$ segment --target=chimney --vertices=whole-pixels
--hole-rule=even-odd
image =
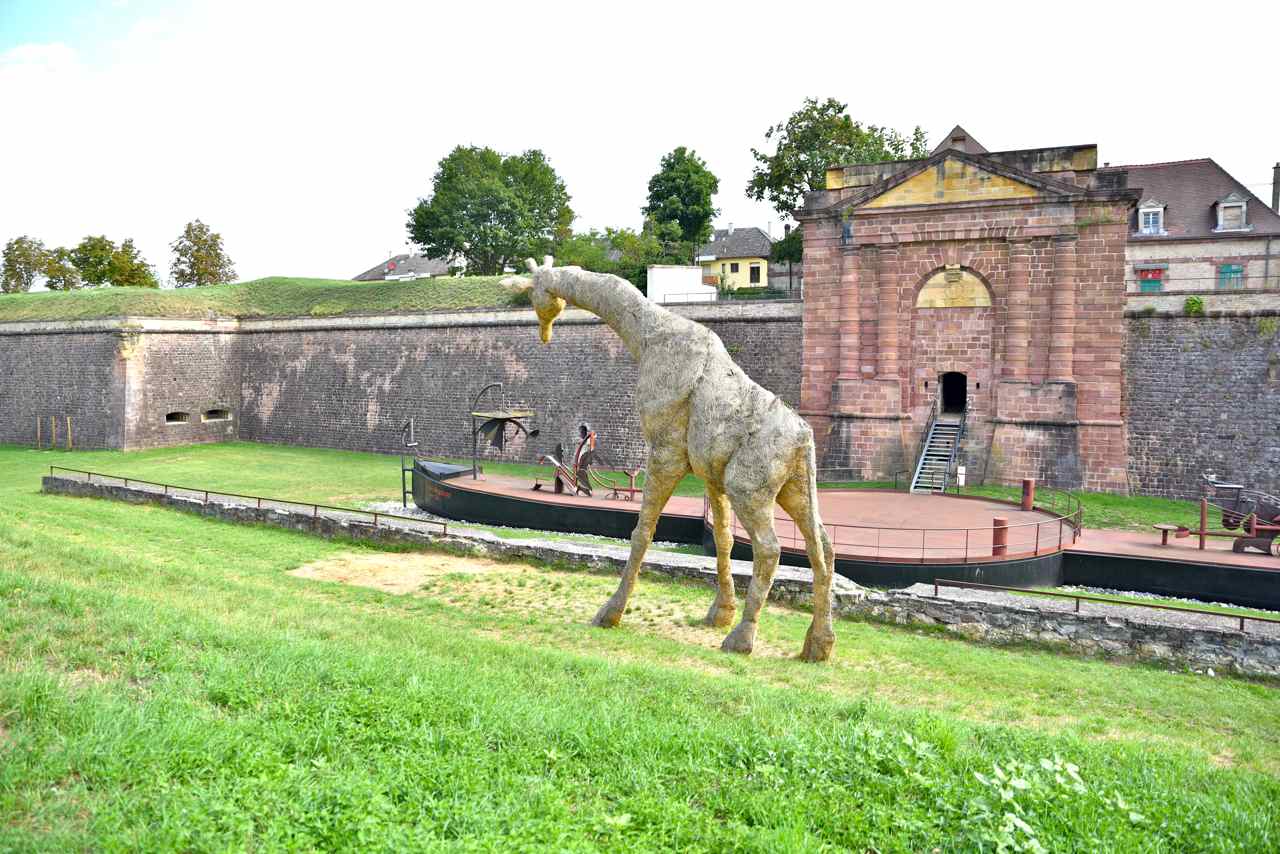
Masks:
[[[732,235],[734,232],[734,223],[730,222],[727,229],[727,235]]]
[[[1273,168],[1272,205],[1272,210],[1280,214],[1280,162],[1277,162]]]

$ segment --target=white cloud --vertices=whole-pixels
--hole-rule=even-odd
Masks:
[[[342,5],[197,0],[181,10],[139,19],[117,42],[78,53],[66,45],[24,45],[0,55],[0,91],[14,125],[1,136],[0,241],[28,232],[56,246],[95,232],[134,239],[163,275],[169,263],[168,243],[196,216],[222,233],[243,278],[274,274],[350,277],[404,245],[406,210],[427,192],[437,161],[457,143],[485,144],[508,152],[541,147],[568,184],[580,228],[637,224],[647,182],[662,154],[680,144],[697,149],[721,180],[721,221],[779,227],[772,209],[742,196],[752,165],[749,149],[808,95],[840,97],[857,119],[907,130],[919,123],[935,138],[959,121],[993,150],[1097,141],[1103,159],[1121,163],[1213,155],[1248,184],[1268,179],[1274,156],[1261,87],[1275,75],[1246,49],[1233,56],[1232,81],[1215,78],[1213,62],[1161,63],[1157,78],[1141,78],[1126,34],[1140,31],[1169,55],[1204,56],[1201,44],[1234,42],[1257,28],[1244,7],[1196,16],[1194,29],[1174,11],[1076,6],[1065,21],[1057,8],[1019,5],[973,18],[951,11],[869,11],[844,4],[722,8],[660,2],[616,9],[598,4],[368,2]]]

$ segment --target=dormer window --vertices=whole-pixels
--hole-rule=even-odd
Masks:
[[[1242,194],[1234,192],[1216,203],[1217,211],[1217,226],[1214,231],[1241,231],[1252,230],[1247,220],[1247,200]]]
[[[1166,234],[1164,226],[1164,216],[1165,204],[1158,201],[1148,200],[1140,203],[1138,217],[1138,233],[1142,235],[1162,235]]]

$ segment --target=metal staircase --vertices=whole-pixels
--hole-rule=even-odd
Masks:
[[[940,394],[935,399],[910,488],[911,493],[942,493],[946,490],[964,433],[966,412],[955,414],[940,413]]]

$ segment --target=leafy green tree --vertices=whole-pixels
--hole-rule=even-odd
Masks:
[[[682,240],[682,234],[679,224],[674,222],[659,222],[649,217],[639,233],[629,229],[608,229],[607,233],[610,240],[622,255],[616,264],[616,274],[628,280],[642,290],[647,290],[647,266],[657,264],[689,264],[692,257],[693,245]]]
[[[661,223],[677,223],[680,229],[682,241],[700,245],[708,240],[712,231],[712,220],[719,212],[712,204],[712,198],[718,190],[718,178],[707,169],[705,162],[692,151],[681,146],[664,156],[660,163],[660,170],[652,176],[648,184],[648,202],[642,211],[646,217]]]
[[[0,271],[0,291],[7,293],[16,293],[29,291],[38,275],[44,274],[46,251],[42,241],[26,236],[20,236],[9,241],[3,251],[3,265]]]
[[[52,291],[68,291],[77,289],[82,286],[82,280],[80,272],[74,263],[72,251],[62,246],[45,252],[43,272],[46,278],[46,287]]]
[[[531,150],[519,155],[505,156],[489,148],[459,146],[442,159],[434,176],[431,198],[421,199],[411,212],[407,225],[410,238],[430,257],[465,257],[469,272],[495,275],[507,265],[515,266],[526,257],[536,257],[550,251],[557,241],[569,238],[573,216],[566,187],[540,150]]]
[[[771,254],[771,260],[777,262],[800,263],[803,257],[802,231],[797,228],[791,230],[781,239],[773,243]]]
[[[594,272],[617,273],[617,262],[614,256],[616,249],[608,234],[593,229],[587,232],[574,233],[558,241],[553,251],[557,264],[577,266]]]
[[[181,236],[170,245],[174,255],[171,267],[171,274],[178,287],[204,286],[232,281],[235,277],[233,263],[223,249],[221,235],[213,231],[199,219],[187,223]]]
[[[158,288],[159,284],[150,265],[146,263],[131,239],[125,239],[119,247],[114,250],[109,259],[108,270],[108,280],[111,285],[119,287],[135,287]]]
[[[86,285],[99,286],[108,283],[108,270],[112,255],[116,250],[115,244],[103,235],[86,237],[71,251],[72,260]]]
[[[927,142],[923,130],[917,126],[908,138],[895,130],[853,121],[847,113],[847,105],[832,98],[822,102],[808,97],[799,109],[785,121],[767,129],[764,139],[776,142],[775,152],[770,155],[753,148],[751,152],[757,163],[746,189],[747,196],[758,201],[768,200],[782,216],[788,216],[800,206],[805,192],[825,189],[825,171],[832,166],[927,156]]]

